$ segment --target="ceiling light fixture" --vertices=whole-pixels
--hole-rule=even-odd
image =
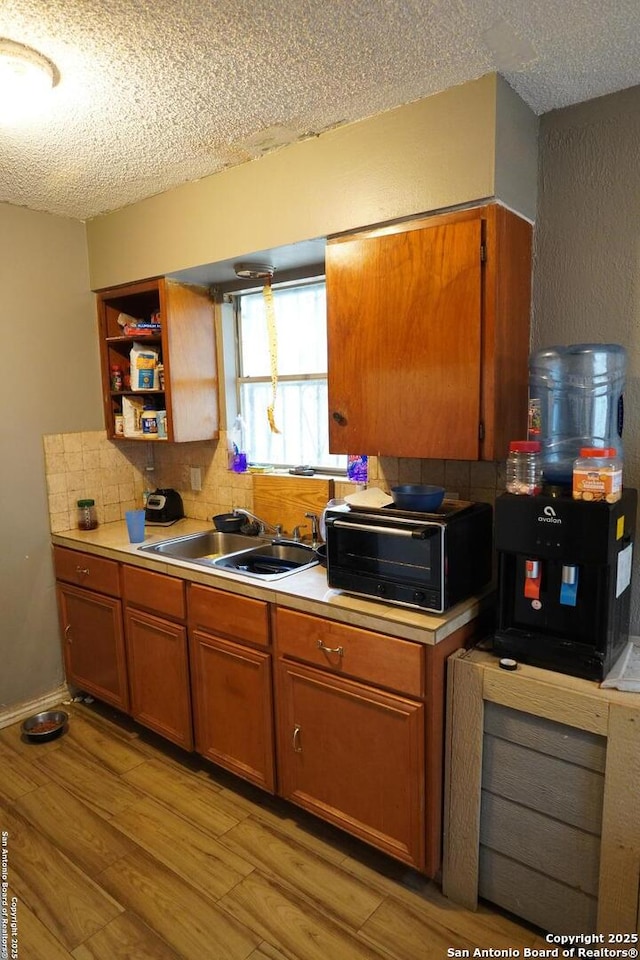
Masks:
[[[237,277],[241,279],[270,279],[274,276],[275,269],[273,265],[261,263],[235,263],[234,268]]]
[[[43,97],[58,82],[59,74],[54,64],[36,50],[15,41],[5,38],[0,38],[0,118],[17,119],[37,108]]]

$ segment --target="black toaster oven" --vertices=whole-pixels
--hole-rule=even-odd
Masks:
[[[346,592],[439,613],[480,591],[492,578],[492,506],[486,503],[451,500],[444,500],[437,512],[425,513],[402,510],[391,506],[379,508],[351,508],[342,506],[326,511],[327,571],[329,586]]]

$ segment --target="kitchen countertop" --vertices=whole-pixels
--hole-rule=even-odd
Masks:
[[[106,523],[91,531],[71,530],[52,534],[52,542],[60,546],[84,551],[238,594],[267,601],[276,605],[335,620],[362,628],[426,644],[437,644],[488,609],[492,601],[493,593],[490,589],[451,608],[443,614],[433,614],[351,595],[328,587],[325,568],[319,565],[288,576],[279,581],[261,582],[254,578],[203,567],[191,562],[153,556],[138,549],[141,545],[129,543],[125,521]],[[210,523],[186,518],[168,527],[146,527],[144,545],[213,529]]]

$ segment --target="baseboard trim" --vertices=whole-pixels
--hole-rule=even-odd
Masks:
[[[54,690],[38,698],[31,701],[13,705],[4,710],[0,711],[0,729],[20,721],[34,714],[45,711],[58,705],[63,701],[69,699],[70,694],[66,684],[63,684]]]

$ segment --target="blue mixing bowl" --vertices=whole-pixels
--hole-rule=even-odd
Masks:
[[[399,508],[414,511],[432,512],[439,508],[444,498],[445,489],[439,486],[419,484],[405,484],[391,488],[391,495],[395,505]]]

